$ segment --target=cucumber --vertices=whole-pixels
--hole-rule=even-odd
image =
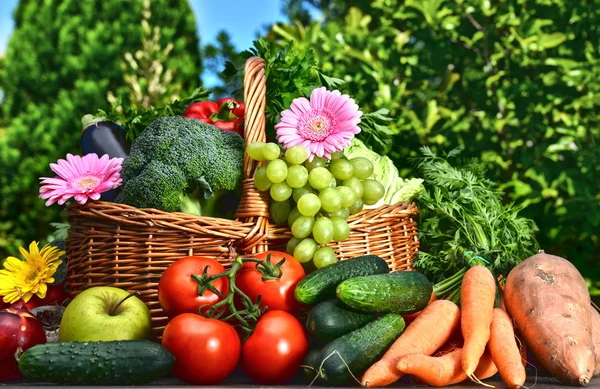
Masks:
[[[174,362],[174,357],[168,350],[158,343],[144,340],[127,341],[83,342],[67,342],[40,344],[29,349],[19,358],[19,368],[25,377],[46,383],[98,385],[132,385],[149,383],[166,375],[170,370]]]
[[[399,271],[393,273],[351,278],[338,285],[336,293],[338,298],[349,307],[367,312],[409,314],[422,310],[429,303],[433,290],[432,284],[421,272],[407,271]]]
[[[380,257],[373,255],[366,255],[347,260],[338,262],[310,273],[297,284],[295,291],[295,297],[300,303],[312,305],[326,300],[335,298],[336,288],[338,284],[345,280],[353,277],[389,273],[389,268],[386,262]]]
[[[322,383],[318,374],[318,367],[317,362],[322,348],[316,348],[309,351],[302,364],[302,369],[303,375],[305,379],[309,384],[316,383]]]
[[[376,318],[373,314],[353,310],[345,306],[338,299],[333,299],[318,304],[311,309],[308,314],[306,324],[306,328],[309,335],[315,339],[321,341],[330,341],[340,337],[372,321]]]
[[[319,374],[327,385],[336,386],[348,384],[352,380],[352,376],[360,378],[370,366],[380,359],[393,343],[401,334],[406,326],[402,316],[395,314],[388,314],[358,329],[335,340],[324,347],[320,352],[317,363]]]

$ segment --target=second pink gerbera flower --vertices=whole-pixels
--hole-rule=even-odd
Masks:
[[[315,155],[329,159],[332,153],[339,151],[350,145],[353,136],[361,131],[358,126],[362,113],[354,100],[347,95],[343,95],[338,91],[327,91],[325,87],[313,89],[309,100],[303,97],[294,99],[289,110],[281,112],[281,120],[275,127],[278,141],[286,148],[296,145],[301,145],[309,151],[309,160],[313,159]]]
[[[79,204],[85,204],[88,199],[98,200],[102,193],[118,187],[122,181],[120,174],[123,158],[111,158],[105,154],[100,158],[95,154],[88,154],[83,157],[67,154],[66,160],[59,159],[57,164],[50,164],[50,168],[58,175],[53,178],[41,177],[40,198],[47,199],[46,207],[56,202],[61,205],[73,197]]]

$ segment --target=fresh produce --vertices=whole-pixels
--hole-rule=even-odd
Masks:
[[[457,305],[447,300],[437,300],[428,305],[418,317],[409,325],[404,333],[394,342],[381,359],[368,368],[362,378],[361,384],[366,387],[376,387],[387,386],[401,378],[403,373],[396,368],[399,360],[404,356],[414,353],[420,353],[426,356],[431,355],[450,340],[460,323],[460,311]]]
[[[369,148],[358,138],[354,138],[351,145],[344,150],[344,155],[349,159],[365,158],[372,162],[373,169],[371,177],[382,184],[386,194],[380,200],[373,204],[369,205],[364,205],[366,209],[376,208],[387,204],[392,205],[400,202],[411,201],[422,191],[423,187],[422,185],[423,179],[417,178],[405,179],[401,178],[397,168],[389,157],[380,155],[376,152]]]
[[[173,365],[174,361],[173,355],[160,344],[145,340],[126,341],[80,342],[66,342],[38,345],[25,352],[19,360],[19,367],[26,377],[43,382],[61,384],[106,385],[136,385],[149,383],[161,378],[167,374]]]
[[[244,137],[244,128],[243,124],[244,116],[244,103],[229,97],[220,99],[216,102],[206,101],[194,103],[187,107],[184,113],[184,117],[197,119],[205,123],[213,125],[224,131],[232,131],[237,132],[240,136]]]
[[[287,222],[295,239],[294,244],[288,245],[289,253],[303,263],[313,261],[316,268],[322,268],[337,262],[334,252],[328,245],[331,241],[340,242],[348,238],[350,230],[346,220],[349,216],[362,210],[364,204],[375,204],[385,195],[385,188],[377,181],[369,178],[373,170],[373,163],[365,158],[349,160],[339,153],[328,160],[317,156],[307,160],[309,153],[303,146],[297,145],[291,146],[282,153],[269,153],[269,148],[277,145],[256,142],[248,147],[249,156],[258,161],[268,160],[266,167],[259,168],[254,178],[256,188],[264,191],[269,190],[272,200],[278,203],[287,202],[288,206],[271,206],[271,220],[276,221]],[[290,217],[295,209],[298,213],[295,218]]]
[[[158,118],[147,127],[133,143],[129,157],[124,161],[121,176],[123,180],[122,190],[117,198],[117,202],[141,208],[153,208],[169,212],[180,211],[201,216],[217,216],[224,217],[236,207],[227,206],[228,196],[238,188],[243,176],[244,143],[242,138],[234,132],[220,130],[214,126],[197,120],[174,116]]]
[[[337,286],[343,281],[353,277],[380,274],[385,274],[389,272],[389,268],[384,259],[374,255],[365,255],[348,260],[339,262],[318,270],[309,274],[297,284],[295,291],[295,296],[298,301],[304,304],[315,304],[330,299],[335,298]]]
[[[260,306],[272,310],[281,310],[294,314],[300,309],[301,305],[294,297],[294,291],[298,283],[305,275],[302,265],[292,256],[283,252],[273,251],[269,251],[243,259],[246,261],[240,269],[236,277],[236,283],[239,289],[245,293],[252,301],[256,301],[260,295]]]
[[[48,285],[47,287],[46,296],[42,299],[35,294],[31,299],[24,304],[23,299],[21,299],[7,307],[15,309],[31,310],[37,307],[42,306],[61,304],[68,298],[64,290],[64,285]],[[0,298],[0,305],[2,304],[2,300]]]
[[[386,351],[404,330],[405,323],[401,315],[388,314],[362,327],[331,342],[322,349],[316,365],[319,376],[329,385],[338,386],[346,384],[354,377],[360,377],[368,367],[381,358]]]
[[[224,322],[215,319],[205,318],[196,314],[184,313],[172,319],[167,325],[163,334],[162,343],[175,357],[175,363],[172,370],[173,374],[186,383],[194,385],[215,385],[219,383],[232,373],[239,361],[241,352],[241,344],[238,334],[232,326]]]
[[[244,342],[242,349],[242,366],[247,375],[255,381],[264,385],[276,385],[285,383],[294,377],[299,370],[301,365],[309,350],[308,342],[302,324],[288,312],[276,310],[270,310],[260,318],[253,332]]]
[[[309,384],[317,382],[321,382],[317,373],[317,369],[318,365],[317,366],[318,359],[322,348],[312,348],[308,353],[303,362],[301,366],[303,375],[305,379]]]
[[[521,360],[521,353],[519,347],[516,343],[512,320],[505,311],[499,308],[494,308],[488,347],[494,363],[497,367],[502,379],[510,389],[519,389],[524,385],[526,378],[526,373],[525,368]]]
[[[464,342],[462,357],[462,368],[467,377],[474,379],[474,373],[490,339],[490,331],[493,315],[493,310],[496,293],[496,281],[493,275],[486,267],[480,266],[474,266],[468,270],[464,276],[461,288],[461,325]]]
[[[461,365],[461,358],[463,350],[461,348],[457,348],[441,356],[433,357],[417,353],[406,355],[400,358],[397,368],[402,373],[411,375],[430,386],[437,387],[443,387],[463,382],[467,377],[463,371]],[[497,369],[495,366],[489,353],[487,351],[482,357],[474,374],[480,380],[488,378],[497,373]]]
[[[22,310],[9,308],[0,312],[0,382],[18,379],[22,377],[15,355],[32,347],[39,344],[46,343],[46,335],[42,324],[29,312]]]
[[[98,110],[95,117],[107,121],[117,123],[126,129],[126,139],[133,142],[150,124],[158,118],[183,114],[186,108],[192,104],[206,99],[210,92],[197,87],[189,96],[187,96],[181,99],[177,99],[161,107],[151,107],[147,109],[136,110],[132,105],[122,106],[121,104],[117,105],[113,105],[110,111]]]
[[[63,342],[79,341],[83,342],[129,340],[144,340],[149,338],[151,327],[150,311],[146,305],[134,294],[118,288],[105,286],[106,287],[92,287],[82,292],[75,297],[66,308],[61,321],[59,333],[59,340]]]
[[[475,160],[453,161],[460,153],[457,149],[447,154],[447,158],[438,157],[427,147],[421,148],[422,157],[417,160],[417,167],[424,180],[426,190],[422,191],[416,201],[420,212],[419,231],[421,250],[413,265],[436,284],[451,278],[453,282],[440,289],[437,299],[452,297],[456,303],[459,299],[458,291],[461,280],[460,274],[472,265],[484,265],[490,269],[495,276],[505,275],[524,258],[537,252],[538,246],[534,236],[537,228],[533,221],[519,216],[520,208],[504,204],[503,197],[496,184],[488,180],[485,175],[484,165]]]
[[[376,319],[375,315],[369,313],[357,311],[344,306],[339,300],[333,299],[322,302],[313,307],[308,314],[306,322],[306,327],[308,334],[316,340],[321,341],[331,341],[357,329],[370,322]]]
[[[592,335],[592,321],[590,296],[584,279],[574,266],[568,260],[541,252],[523,261],[510,272],[506,281],[504,298],[507,310],[524,338],[526,345],[545,370],[565,384],[586,386],[593,375],[595,362]]]
[[[433,289],[431,282],[422,273],[410,271],[399,271],[393,273],[354,277],[344,281],[337,286],[336,295],[344,304],[352,308],[369,312],[407,314],[414,313],[426,307],[431,297]]]
[[[201,283],[203,278],[224,272],[225,268],[218,262],[211,258],[189,256],[177,260],[165,270],[159,281],[158,288],[158,297],[161,307],[168,317],[172,318],[182,313],[198,313],[205,314],[210,307],[228,295],[229,283],[226,277],[219,278],[208,284]]]

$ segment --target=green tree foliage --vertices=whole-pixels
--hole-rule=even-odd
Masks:
[[[293,40],[299,47],[315,49],[322,69],[329,74],[346,80],[345,91],[357,99],[367,112],[386,107],[396,119],[391,126],[394,133],[394,148],[390,154],[405,175],[411,173],[409,161],[423,144],[436,151],[449,150],[457,146],[465,148],[464,156],[480,158],[489,169],[489,174],[506,192],[505,200],[527,205],[524,216],[534,218],[541,230],[538,236],[542,249],[569,258],[586,275],[600,274],[600,218],[600,125],[600,1],[534,0],[477,1],[473,0],[362,0],[344,8],[344,2],[336,2],[341,15],[333,15],[323,8],[325,23],[315,22],[273,26],[268,38],[284,43]],[[307,2],[290,0],[296,7]]]
[[[38,198],[39,182],[38,177],[54,175],[47,165],[70,153],[79,153],[80,119],[85,113],[95,113],[97,109],[109,109],[107,95],[109,91],[127,103],[131,95],[121,63],[126,52],[134,53],[141,48],[144,35],[142,24],[143,0],[97,0],[93,1],[67,0],[58,1],[40,0],[21,0],[15,12],[15,30],[10,40],[1,77],[5,98],[2,108],[4,117],[10,123],[0,144],[0,256],[7,252],[14,252],[15,246],[31,240],[44,240],[51,229],[49,222],[60,220],[61,207],[57,205],[46,208],[43,200]],[[199,45],[193,14],[187,0],[152,0],[150,26],[160,27],[160,47],[173,46],[162,66],[174,74],[170,82],[181,86],[182,94],[188,94],[198,86],[201,71]],[[170,95],[164,94],[162,104],[172,99]]]

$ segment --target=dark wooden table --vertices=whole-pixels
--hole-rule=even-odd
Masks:
[[[300,388],[309,386],[307,382],[300,374],[285,386],[265,386],[253,382],[238,369],[231,376],[218,386],[206,386],[205,388],[264,388]],[[569,387],[550,377],[544,372],[537,372],[533,369],[528,369],[528,379],[525,385],[530,389],[564,389]],[[136,388],[179,388],[187,385],[172,375],[147,385],[136,386]],[[20,381],[0,385],[1,389],[10,388],[20,389],[33,388],[39,389],[42,386],[57,386],[37,382],[27,381]],[[419,385],[406,378],[391,386],[391,388],[430,388],[425,385]],[[484,382],[497,388],[506,389],[506,387],[498,375],[484,381]],[[453,389],[462,389],[485,388],[482,386],[471,382],[452,386]],[[587,388],[600,389],[600,375],[590,382]],[[87,388],[84,386],[60,386],[64,388]],[[109,388],[119,388],[119,386],[112,386]]]

